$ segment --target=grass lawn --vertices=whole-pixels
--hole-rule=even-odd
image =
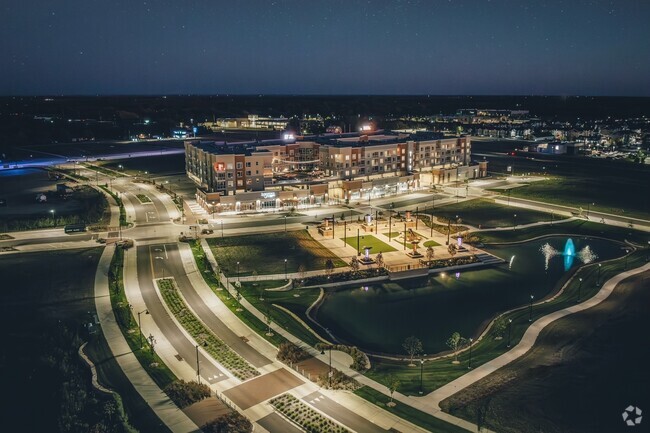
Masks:
[[[310,323],[306,316],[305,311],[319,296],[319,289],[305,289],[285,291],[265,291],[264,288],[272,288],[280,286],[284,284],[284,280],[274,281],[246,282],[242,282],[241,293],[244,297],[260,311],[265,314],[269,314],[275,324],[285,329],[308,344],[313,346],[320,341],[307,329],[290,315],[280,309],[273,307],[273,304],[277,304],[289,310],[309,325]],[[260,293],[264,299],[260,300]],[[301,296],[295,297],[296,293]]]
[[[482,243],[500,243],[520,241],[546,235],[555,234],[566,234],[603,237],[620,241],[628,240],[641,245],[646,245],[650,239],[650,233],[628,228],[607,225],[580,219],[576,220],[565,221],[560,223],[537,226],[519,230],[515,230],[484,232],[478,232],[476,233]]]
[[[211,238],[207,240],[219,265],[224,273],[229,276],[236,276],[238,271],[237,261],[239,264],[239,272],[240,276],[251,275],[255,272],[260,275],[271,274],[283,274],[285,270],[285,258],[287,272],[298,272],[301,267],[306,271],[324,269],[326,260],[331,259],[336,267],[347,266],[344,262],[315,240],[305,231],[260,234],[220,238]]]
[[[359,248],[359,251],[363,251],[364,247],[371,247],[370,254],[376,254],[382,252],[389,252],[396,251],[396,249],[389,245],[376,238],[375,236],[366,234],[367,235],[360,235],[358,246],[357,243],[357,236],[350,236],[346,238],[346,243],[356,249]],[[342,237],[341,240],[345,240]]]
[[[440,244],[433,240],[429,240],[425,242],[424,242],[423,246],[425,247],[429,247],[429,246],[433,247],[440,246]]]
[[[391,398],[369,387],[365,386],[353,392],[357,395],[371,402],[381,408],[390,412],[427,430],[438,433],[460,433],[467,432],[465,429],[448,423],[412,407],[399,402],[393,407],[386,406]]]
[[[230,296],[230,295],[217,280],[215,274],[207,261],[199,242],[191,242],[190,244],[196,264],[205,281],[212,290],[227,307],[243,322],[261,336],[277,347],[280,344],[287,341],[284,337],[276,333],[272,336],[266,336],[267,325],[247,310],[237,311],[239,304],[237,300]]]
[[[474,199],[456,204],[452,204],[436,208],[434,215],[441,218],[456,220],[457,215],[463,222],[476,227],[481,226],[482,228],[511,227],[515,225],[523,225],[543,221],[551,221],[553,216],[549,213],[497,204],[493,201],[488,199]],[[558,220],[562,218],[556,215],[554,219]]]
[[[399,236],[401,233],[400,231],[396,231],[394,230],[390,232],[384,232],[383,234],[391,239]]]
[[[601,288],[597,286],[598,272],[598,266],[593,264],[579,269],[567,286],[562,294],[552,301],[533,306],[532,313],[532,321],[555,311],[573,305],[577,302],[579,291],[581,300],[589,299]],[[401,383],[397,390],[408,395],[416,395],[420,388],[420,369],[407,366],[409,360],[397,361],[372,358],[372,369],[366,372],[367,376],[382,383],[386,384],[388,375],[392,374],[398,377]],[[452,364],[450,358],[441,359],[425,362],[423,372],[424,393],[428,393],[461,376],[467,372],[469,360],[469,351],[458,354],[460,364]],[[502,354],[507,350],[507,336],[500,340],[496,340],[494,334],[488,334],[484,339],[474,345],[472,351],[472,367],[477,367]],[[615,260],[603,263],[601,271],[601,282],[606,280],[628,268],[634,268],[646,263],[647,250],[640,250],[630,255],[627,259],[623,257]],[[506,320],[512,319],[511,338],[511,346],[516,345],[530,324],[528,307],[525,306],[504,316]],[[578,281],[579,277],[583,279],[582,284]]]
[[[647,193],[643,190],[641,184],[635,180],[608,177],[609,181],[605,182],[598,176],[586,178],[576,177],[555,177],[541,181],[533,182],[526,186],[511,189],[511,197],[518,197],[526,199],[543,201],[577,208],[581,207],[586,211],[589,205],[591,210],[633,217],[647,218],[650,211],[650,200]]]

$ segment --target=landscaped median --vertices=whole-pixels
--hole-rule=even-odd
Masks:
[[[109,270],[109,288],[111,303],[117,322],[131,350],[147,373],[161,389],[165,389],[166,387],[177,379],[173,372],[168,368],[154,351],[147,340],[141,333],[129,303],[124,292],[123,273],[124,252],[122,248],[117,246],[114,253]]]
[[[309,433],[319,433],[323,432],[336,433],[350,433],[347,429],[313,409],[290,394],[284,394],[270,400],[269,403],[278,411]]]
[[[198,344],[202,345],[206,351],[218,362],[236,377],[243,381],[254,377],[260,375],[258,371],[236,353],[201,322],[191,311],[181,296],[177,288],[173,279],[160,279],[155,282],[159,289],[163,299],[171,312],[180,323]]]

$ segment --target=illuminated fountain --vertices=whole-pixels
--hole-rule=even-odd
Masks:
[[[560,253],[548,243],[545,243],[540,249],[540,250],[544,256],[545,260],[545,270],[548,270],[549,260]]]
[[[574,243],[571,238],[567,239],[563,253],[561,253],[548,243],[544,244],[540,249],[545,259],[545,270],[548,270],[549,262],[552,258],[558,255],[562,255],[563,257],[565,271],[568,271],[571,267],[576,257],[584,264],[591,263],[599,257],[591,250],[590,246],[586,246],[583,248],[576,254]]]

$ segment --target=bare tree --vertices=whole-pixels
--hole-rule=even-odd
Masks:
[[[422,352],[423,348],[422,343],[417,337],[413,336],[408,336],[405,340],[403,344],[403,348],[410,357],[409,366],[416,366],[413,363],[413,358],[417,355]]]

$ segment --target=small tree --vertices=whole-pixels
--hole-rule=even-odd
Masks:
[[[458,363],[458,356],[457,351],[461,348],[466,344],[466,339],[461,336],[458,332],[454,332],[451,336],[446,343],[449,348],[453,350],[454,356],[454,363]]]
[[[236,298],[238,305],[236,311],[240,311],[239,312],[243,311],[242,307],[241,306],[241,300],[242,296],[239,290],[240,289],[237,289],[236,294]]]
[[[493,325],[493,331],[496,339],[502,339],[505,332],[507,328],[508,324],[507,320],[502,316],[499,316],[495,321]]]
[[[379,268],[383,268],[385,264],[384,261],[382,253],[381,252],[377,254],[376,259],[376,263],[378,267]]]
[[[417,355],[422,352],[423,348],[422,343],[417,337],[413,336],[408,336],[405,340],[403,344],[403,348],[410,357],[409,366],[416,366],[413,362],[413,358]]]
[[[428,246],[426,250],[426,258],[428,262],[431,262],[433,260],[434,256],[434,250],[432,246]]]
[[[268,327],[266,335],[268,336],[272,336],[274,335],[272,331],[271,330],[272,319],[268,313],[268,311],[265,316],[265,321]]]
[[[301,281],[304,280],[305,276],[305,272],[306,270],[305,265],[301,263],[298,268],[298,276]]]
[[[349,264],[352,269],[353,272],[355,273],[359,271],[359,262],[357,258],[355,257],[353,257],[350,262]]]
[[[395,375],[391,374],[389,374],[387,378],[387,386],[389,390],[390,394],[390,399],[389,406],[394,406],[395,404],[393,401],[393,395],[394,393],[400,385],[400,381],[399,380]]]
[[[457,252],[457,248],[456,244],[450,243],[448,247],[448,251],[451,256],[453,257]]]
[[[328,258],[325,262],[325,271],[328,278],[330,277],[333,272],[334,268],[334,264],[331,258]]]

